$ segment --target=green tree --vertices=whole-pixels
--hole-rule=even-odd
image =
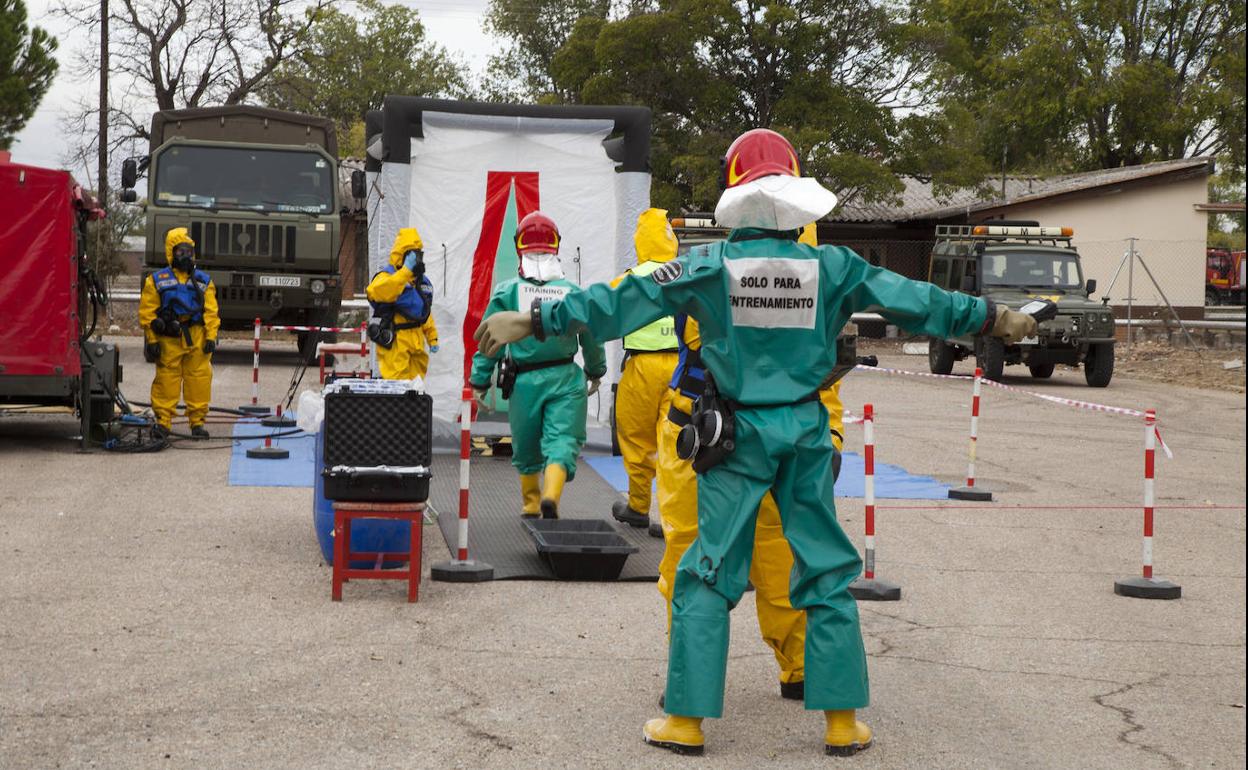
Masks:
[[[465,67],[440,46],[430,43],[417,11],[400,5],[386,5],[378,0],[360,0],[357,4],[363,16],[357,17],[334,8],[319,9],[307,49],[282,64],[260,94],[270,106],[330,117],[337,124],[342,155],[362,152],[362,131],[359,142],[348,141],[367,110],[379,108],[387,93],[426,96],[464,96],[467,89]]]
[[[923,62],[912,56],[910,27],[893,3],[832,0],[662,0],[634,3],[616,18],[582,16],[549,64],[553,92],[584,103],[629,103],[647,105],[656,112],[652,163],[655,183],[651,198],[665,206],[710,209],[718,195],[718,159],[734,136],[752,127],[772,127],[790,137],[805,160],[805,173],[822,178],[844,199],[890,200],[902,189],[890,164],[902,135],[898,113],[923,106],[913,87]]]
[[[1244,4],[1242,0],[1140,0],[1107,3],[1100,0],[918,0],[914,11],[922,32],[922,43],[938,57],[927,82],[946,108],[973,114],[981,153],[997,168],[1003,155],[1008,169],[1039,172],[1107,168],[1189,156],[1226,154],[1237,168],[1244,164]]]
[[[575,100],[575,94],[560,91],[550,74],[554,58],[571,34],[576,23],[584,17],[605,20],[611,5],[610,0],[492,0],[486,14],[486,28],[497,37],[509,41],[507,48],[491,57],[482,89],[487,98],[495,100],[524,100],[545,103],[556,103]]]
[[[0,0],[0,149],[8,150],[15,136],[33,115],[50,86],[59,67],[52,53],[57,49],[57,42],[42,28],[28,26],[26,7],[22,0]]]

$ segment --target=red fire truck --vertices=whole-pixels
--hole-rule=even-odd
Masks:
[[[1206,305],[1245,305],[1245,266],[1244,262],[1245,250],[1233,251],[1217,248],[1208,248],[1206,256]]]

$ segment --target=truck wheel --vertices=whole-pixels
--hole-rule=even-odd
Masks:
[[[1091,344],[1085,357],[1084,365],[1085,377],[1088,386],[1104,388],[1109,384],[1113,374],[1115,353],[1115,345],[1111,342]]]
[[[1205,296],[1205,306],[1217,306],[1221,304],[1219,293],[1213,290],[1207,290]]]
[[[1046,364],[1036,364],[1027,366],[1033,378],[1042,379],[1047,379],[1051,377],[1055,370],[1055,364],[1050,363]]]
[[[1005,363],[1005,348],[1004,341],[995,337],[986,337],[981,339],[979,350],[977,354],[977,366],[981,369],[985,378],[995,381],[1001,381]]]
[[[952,346],[948,345],[943,339],[929,338],[929,368],[932,374],[946,375],[951,374],[955,360],[955,352]]]

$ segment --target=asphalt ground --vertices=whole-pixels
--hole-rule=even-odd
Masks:
[[[655,715],[665,673],[664,611],[653,585],[510,582],[474,585],[423,582],[420,603],[407,605],[398,582],[351,583],[342,603],[330,603],[330,576],[314,540],[309,489],[228,487],[226,441],[145,455],[76,452],[74,420],[57,416],[0,415],[0,768],[102,767],[133,768],[750,767],[1243,767],[1245,763],[1245,403],[1242,395],[1119,378],[1105,391],[1085,388],[1080,372],[1060,372],[1047,383],[1011,376],[1012,384],[1066,397],[1157,411],[1174,459],[1157,459],[1156,572],[1183,585],[1181,601],[1147,601],[1114,596],[1113,581],[1140,573],[1143,428],[1138,419],[1074,409],[987,389],[981,419],[979,483],[999,495],[992,505],[882,500],[878,516],[879,576],[903,586],[902,602],[862,605],[874,704],[861,714],[876,730],[877,745],[849,761],[822,756],[822,717],[778,697],[775,664],[758,637],[750,593],[734,613],[725,718],[707,721],[707,756],[686,760],[642,744],[641,725]],[[843,398],[855,414],[868,399],[876,408],[878,459],[957,484],[964,473],[970,393],[966,383],[855,373],[844,383]],[[227,341],[217,356],[214,402],[232,407],[248,400],[250,355],[246,341]],[[122,338],[128,396],[145,401],[153,369],[141,360],[138,338]],[[268,401],[279,396],[296,358],[278,353],[265,386]],[[838,501],[844,526],[860,540],[862,501]],[[447,551],[432,525],[425,536],[425,568]],[[923,370],[925,358],[885,354],[881,364]],[[848,447],[860,449],[860,430],[850,427]]]

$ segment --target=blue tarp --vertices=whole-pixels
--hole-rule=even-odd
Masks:
[[[229,485],[235,486],[313,487],[315,441],[313,436],[301,432],[296,435],[283,437],[274,441],[274,445],[290,451],[290,458],[279,460],[252,459],[246,456],[246,449],[263,445],[263,439],[235,441],[232,451],[229,472]],[[297,430],[296,428],[271,428],[260,425],[258,421],[248,419],[235,422],[233,435],[236,439]],[[293,418],[293,413],[287,413]]]
[[[929,477],[913,475],[901,467],[877,462],[875,482],[876,498],[907,499],[947,499],[948,486]],[[854,453],[845,453],[843,457],[842,469],[836,485],[836,496],[841,497],[863,497],[865,492],[864,485],[864,462],[862,457]],[[584,458],[613,488],[622,493],[627,493],[628,481],[621,457],[609,456],[593,456]]]

